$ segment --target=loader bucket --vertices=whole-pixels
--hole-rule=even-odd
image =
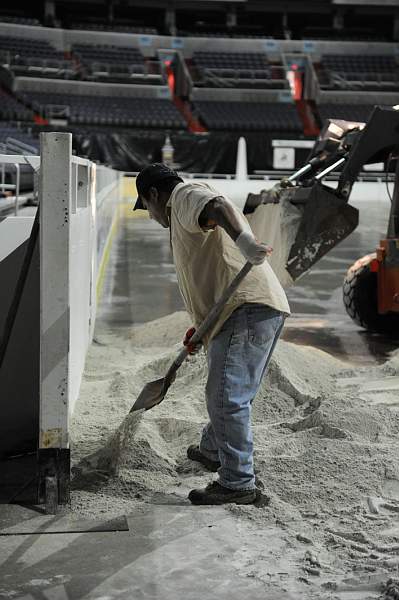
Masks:
[[[318,183],[310,187],[295,188],[287,191],[290,201],[303,213],[296,236],[290,250],[287,262],[287,270],[294,281],[306,272],[328,252],[355,230],[358,224],[358,210],[347,203],[345,199],[337,197],[332,189]]]

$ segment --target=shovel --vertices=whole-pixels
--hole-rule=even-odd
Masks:
[[[179,353],[166,374],[165,377],[146,384],[131,409],[129,413],[143,409],[147,410],[162,402],[170,386],[173,382],[176,376],[176,372],[189,354],[188,348],[184,347]],[[224,306],[238,287],[241,282],[251,269],[253,265],[248,261],[225,290],[221,297],[211,310],[207,316],[190,339],[190,345],[198,344],[214,324],[218,318]]]

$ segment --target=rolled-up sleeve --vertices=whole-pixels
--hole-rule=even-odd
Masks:
[[[201,213],[208,202],[222,195],[216,191],[203,184],[189,183],[181,185],[174,195],[171,207],[175,217],[183,228],[190,233],[204,233],[198,222]]]

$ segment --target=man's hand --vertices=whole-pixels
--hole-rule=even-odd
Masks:
[[[271,246],[258,242],[252,233],[243,230],[238,237],[235,242],[246,260],[254,265],[258,265],[264,262],[267,256],[270,256],[274,249]]]
[[[196,330],[193,326],[186,331],[185,336],[183,340],[183,345],[187,347],[188,353],[192,355],[197,353],[202,345],[200,341],[195,344],[191,344],[190,341],[191,338],[194,334]]]

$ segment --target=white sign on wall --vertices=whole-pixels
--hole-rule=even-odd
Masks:
[[[273,152],[273,169],[294,169],[295,165],[295,148],[274,147]]]

